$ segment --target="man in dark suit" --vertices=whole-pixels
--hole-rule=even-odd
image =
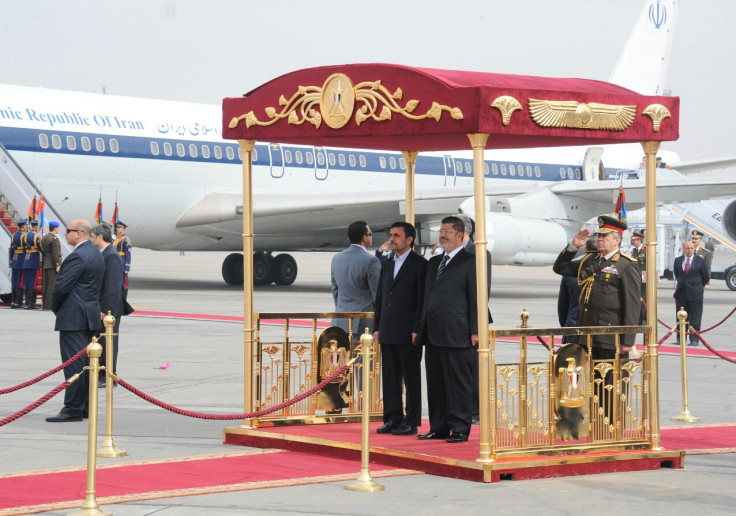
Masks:
[[[105,266],[105,271],[99,298],[100,302],[101,322],[99,333],[104,335],[106,329],[102,320],[107,315],[108,311],[115,317],[113,344],[113,366],[111,372],[117,371],[118,342],[121,316],[130,314],[134,311],[124,298],[122,286],[123,282],[123,274],[118,253],[113,245],[112,228],[106,224],[100,224],[93,228],[91,234],[91,241],[100,252],[103,258]],[[106,372],[101,370],[99,377],[99,388],[106,387]],[[100,361],[101,366],[106,364],[106,351],[107,345],[105,344]]]
[[[703,308],[704,290],[709,288],[710,273],[706,259],[695,254],[695,246],[693,242],[686,242],[683,246],[683,254],[675,259],[673,271],[676,282],[674,297],[676,301],[676,311],[683,307],[688,314],[689,323],[695,330],[700,331]],[[699,340],[696,335],[690,335],[689,346],[698,346]]]
[[[430,425],[429,432],[419,435],[419,439],[444,439],[454,444],[467,441],[471,426],[473,395],[472,379],[474,356],[478,340],[475,257],[462,249],[466,226],[458,217],[450,216],[442,220],[439,238],[444,254],[430,259],[427,268],[423,306],[418,338],[426,347],[425,359]]]
[[[73,220],[67,225],[66,236],[67,242],[76,249],[62,262],[56,286],[52,296],[51,308],[56,316],[55,330],[60,332],[60,348],[62,362],[65,362],[87,346],[100,327],[100,313],[99,296],[105,268],[102,256],[89,239],[91,227],[87,220]],[[88,411],[88,375],[82,373],[78,380],[65,390],[64,407],[57,415],[46,418],[46,422],[60,422],[81,421]],[[64,369],[64,375],[67,380],[76,373],[80,373],[88,362],[88,358],[78,361]]]
[[[421,425],[421,367],[422,349],[416,340],[420,321],[427,263],[426,259],[413,251],[412,246],[417,235],[414,226],[406,222],[396,222],[390,228],[390,241],[392,256],[382,265],[378,291],[376,298],[374,340],[380,344],[382,353],[383,418],[384,424],[377,429],[378,433],[391,433],[395,435],[411,435],[417,433],[417,427]],[[402,407],[402,381],[406,391],[406,408]]]

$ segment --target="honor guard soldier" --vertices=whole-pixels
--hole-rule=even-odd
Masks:
[[[41,239],[37,232],[38,220],[30,220],[30,231],[25,235],[24,242],[24,248],[25,254],[23,268],[23,290],[25,297],[24,309],[34,309],[36,302],[36,295],[35,286],[39,269],[41,268],[41,262],[39,248],[39,243]]]
[[[121,221],[116,222],[116,238],[113,244],[120,257],[123,274],[123,281],[122,286],[123,294],[123,298],[127,300],[128,286],[128,276],[131,264],[131,245],[126,233],[127,225]]]
[[[704,233],[698,230],[693,230],[691,234],[691,240],[695,247],[695,254],[706,260],[708,267],[708,269],[710,272],[713,258],[713,253],[708,249],[702,245],[702,240]]]
[[[641,275],[642,280],[641,293],[641,299],[646,302],[646,247],[643,243],[644,239],[644,229],[638,229],[633,231],[631,238],[631,243],[632,247],[631,256],[636,259]],[[646,309],[643,303],[642,306],[640,324],[646,324]]]
[[[42,310],[51,310],[51,295],[55,286],[62,261],[60,243],[58,236],[58,231],[59,223],[52,220],[49,224],[49,232],[40,240],[40,249],[42,253],[43,269],[42,300]]]
[[[28,226],[27,221],[25,219],[17,221],[18,230],[13,236],[10,247],[10,265],[12,273],[11,278],[12,292],[11,309],[22,308],[23,304],[23,290],[21,286],[23,271],[23,265],[25,257],[23,245]]]

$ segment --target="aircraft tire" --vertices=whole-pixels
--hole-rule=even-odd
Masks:
[[[0,301],[4,302],[5,303],[10,303],[12,298],[12,295],[10,294],[3,294],[1,295],[0,296]]]
[[[254,286],[259,286],[268,285],[273,282],[271,276],[273,258],[269,255],[264,253],[254,253],[253,262],[253,280]]]
[[[298,269],[296,261],[290,254],[280,254],[275,257],[272,266],[272,275],[275,285],[286,286],[293,284],[298,274]]]
[[[731,267],[733,268],[729,269],[725,276],[725,280],[726,284],[731,291],[736,291],[736,267]]]
[[[234,286],[243,285],[244,279],[244,264],[243,255],[239,253],[233,253],[228,255],[223,262],[222,269],[222,275],[225,282],[229,285]]]

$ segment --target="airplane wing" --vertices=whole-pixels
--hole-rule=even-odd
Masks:
[[[725,158],[721,158],[706,160],[698,160],[669,164],[671,168],[684,175],[695,174],[706,171],[726,169],[732,167],[736,167],[736,157],[727,157]]]

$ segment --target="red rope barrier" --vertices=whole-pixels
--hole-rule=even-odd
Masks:
[[[734,308],[723,320],[711,327],[700,331],[700,333],[702,333],[710,331],[716,328],[722,324],[730,317],[736,312],[736,305]]]
[[[731,363],[735,363],[736,365],[736,360],[735,360],[723,355],[715,349],[708,344],[702,337],[701,332],[695,331],[693,328],[693,331],[688,333],[696,335],[706,348],[718,357]]]
[[[66,381],[53,389],[37,401],[15,413],[1,420],[0,421],[0,427],[12,422],[29,413],[52,398],[70,385],[70,382]]]
[[[291,399],[269,408],[254,412],[249,413],[231,414],[210,414],[185,410],[158,400],[146,394],[119,378],[115,379],[121,386],[142,399],[171,412],[181,415],[195,418],[211,420],[233,420],[257,418],[272,413],[299,402],[319,391],[325,386],[341,375],[347,370],[349,366],[343,366],[330,376],[326,378],[319,384],[313,388]]]
[[[0,390],[0,395],[1,395],[16,391],[34,384],[61,370],[75,362],[87,354],[87,347],[85,347],[74,356],[62,364],[51,370],[33,379],[9,388],[3,389]]]

